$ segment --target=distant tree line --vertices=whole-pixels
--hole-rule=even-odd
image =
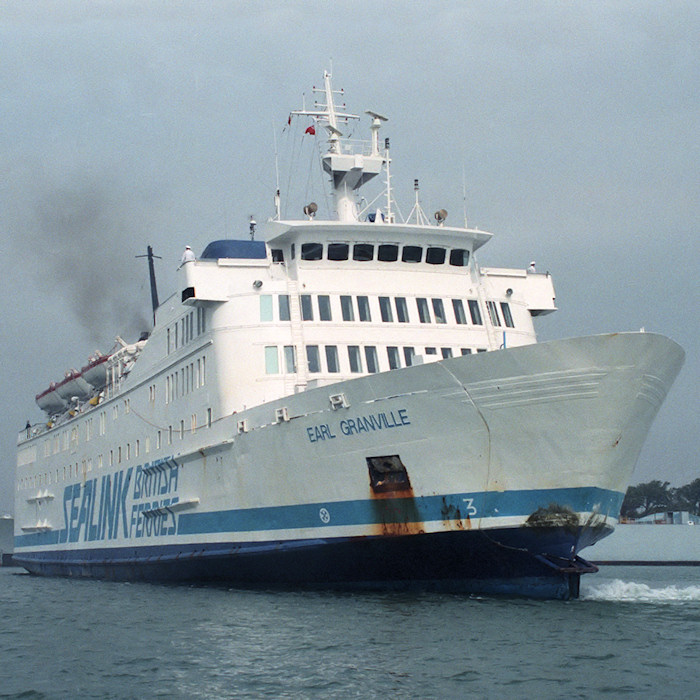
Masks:
[[[640,518],[652,514],[667,511],[688,511],[696,515],[700,515],[700,477],[688,484],[678,487],[670,487],[669,482],[663,482],[656,480],[628,487],[621,509],[621,516],[627,518]]]

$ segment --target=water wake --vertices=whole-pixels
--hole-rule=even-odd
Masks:
[[[666,586],[662,588],[652,588],[646,584],[616,579],[615,580],[600,584],[582,592],[581,598],[586,600],[634,602],[650,602],[654,603],[665,602],[700,601],[700,586],[693,585],[684,587],[673,585]]]

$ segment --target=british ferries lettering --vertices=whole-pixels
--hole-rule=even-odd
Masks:
[[[333,439],[339,436],[350,436],[363,433],[367,433],[410,425],[407,409],[402,408],[394,411],[375,413],[341,420],[335,424],[326,423],[314,425],[306,428],[307,437],[311,443]]]
[[[58,532],[59,543],[74,542],[90,542],[132,537],[138,538],[152,536],[175,535],[177,530],[177,516],[169,507],[180,501],[177,495],[179,470],[179,465],[171,458],[126,469],[65,487],[63,497],[64,528]]]

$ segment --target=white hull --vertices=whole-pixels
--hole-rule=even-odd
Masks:
[[[270,553],[315,548],[315,561],[322,560],[321,545],[345,558],[354,556],[349,544],[364,540],[401,542],[404,553],[429,536],[441,537],[440,552],[461,562],[450,571],[436,565],[433,573],[415,564],[416,578],[438,580],[473,590],[524,591],[530,579],[549,578],[558,585],[574,569],[576,552],[608,534],[617,522],[619,508],[648,429],[683,361],[683,352],[673,341],[653,334],[617,334],[558,341],[457,358],[364,377],[296,394],[238,413],[184,438],[176,450],[172,444],[144,459],[85,475],[50,497],[17,500],[15,559],[32,572],[138,578],[218,577],[249,581],[348,584],[347,569],[308,569],[309,580],[304,580],[305,559],[289,560],[290,570],[280,570]],[[395,491],[372,488],[368,458],[399,456],[411,485]],[[364,552],[355,571],[358,583],[386,577],[386,570]],[[485,533],[501,560],[488,554],[470,559],[469,551],[483,550],[476,533]],[[267,556],[261,568],[248,566],[255,551]],[[403,561],[400,579],[410,579],[411,561]],[[510,581],[513,586],[489,586],[485,581]],[[191,562],[180,574],[173,561]]]

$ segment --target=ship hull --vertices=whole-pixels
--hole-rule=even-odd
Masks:
[[[137,580],[226,581],[245,585],[335,587],[432,587],[469,592],[564,598],[577,596],[579,574],[595,570],[576,554],[611,532],[646,433],[681,365],[684,353],[673,341],[651,334],[617,334],[539,344],[418,366],[313,389],[233,415],[178,452],[69,485],[59,497],[44,505],[39,517],[53,526],[47,532],[16,532],[14,560],[33,573]],[[377,478],[375,465],[392,464],[392,479]]]

